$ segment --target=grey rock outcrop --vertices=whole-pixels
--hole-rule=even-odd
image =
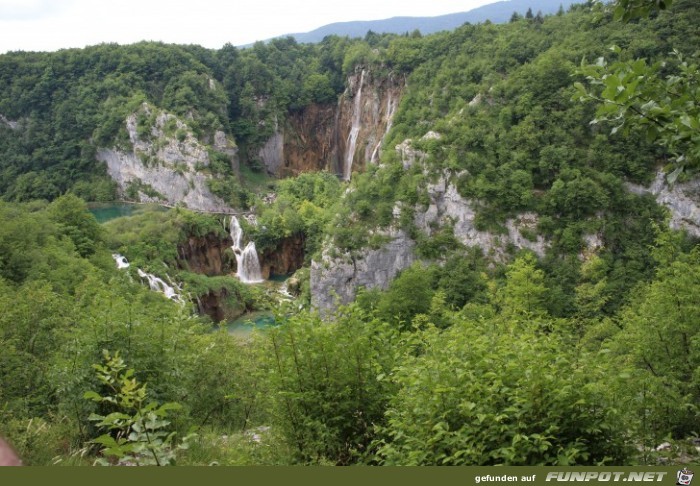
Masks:
[[[19,122],[15,121],[12,121],[6,118],[4,115],[0,114],[0,124],[3,124],[9,127],[10,129],[15,130],[19,129]]]
[[[400,271],[410,266],[416,259],[414,250],[415,244],[403,231],[393,231],[389,233],[391,240],[379,249],[368,250],[361,258],[331,258],[326,250],[321,260],[312,262],[311,271],[311,283],[312,307],[319,310],[322,315],[326,315],[339,305],[344,305],[353,301],[359,288],[364,287],[370,289],[378,288],[385,290]]]
[[[691,236],[700,237],[700,180],[670,185],[666,182],[666,174],[662,171],[658,171],[654,182],[648,187],[628,183],[627,187],[630,192],[637,194],[650,194],[655,196],[657,203],[669,209],[671,217],[669,224],[672,229],[680,230],[684,228]]]
[[[232,140],[226,136],[224,132],[219,130],[215,132],[214,139],[214,149],[229,156],[231,167],[234,172],[238,173],[240,168],[240,163],[238,155],[238,148]]]
[[[523,230],[535,234],[538,223],[538,215],[529,212],[520,214],[506,221],[507,234],[497,235],[487,231],[481,231],[476,228],[475,223],[476,214],[474,208],[474,202],[463,198],[458,192],[456,187],[449,180],[449,173],[445,172],[438,179],[436,183],[428,184],[427,191],[431,201],[427,208],[416,208],[414,220],[415,225],[429,236],[433,229],[448,224],[453,224],[454,236],[463,244],[468,247],[480,247],[485,253],[501,261],[505,260],[505,250],[510,243],[519,249],[528,249],[540,256],[544,256],[549,243],[541,236],[537,234],[536,241],[531,241],[523,236]]]
[[[415,249],[416,243],[404,231],[393,229],[385,233],[392,239],[379,249],[369,249],[359,258],[346,255],[332,259],[328,246],[321,260],[312,262],[311,273],[312,306],[323,315],[327,315],[339,305],[347,304],[353,301],[359,287],[386,289],[397,274],[417,260]],[[475,203],[462,197],[451,180],[452,173],[445,171],[433,183],[429,183],[426,188],[430,201],[427,207],[415,206],[414,223],[418,229],[429,235],[444,225],[452,225],[455,237],[463,244],[470,247],[478,246],[494,260],[506,261],[508,245],[530,250],[543,257],[550,243],[538,234],[533,242],[522,233],[536,234],[538,218],[535,213],[523,213],[506,221],[506,234],[496,234],[478,230],[475,226]],[[401,150],[411,146],[408,141],[396,147],[399,155],[403,157]],[[397,220],[401,214],[401,205],[396,205],[392,213]],[[418,162],[421,156],[415,155],[411,164]]]
[[[102,148],[97,151],[97,159],[106,163],[109,175],[116,181],[123,193],[127,193],[132,185],[137,188],[138,199],[142,202],[155,202],[167,205],[183,205],[190,209],[213,212],[227,212],[231,209],[208,189],[208,183],[212,176],[199,171],[209,165],[209,154],[206,147],[196,139],[187,125],[172,114],[161,112],[155,117],[155,122],[150,128],[148,137],[139,136],[138,123],[139,112],[126,117],[126,126],[132,150],[126,150],[115,148]],[[235,156],[235,144],[227,140],[224,134],[216,134],[215,139],[216,150],[226,150],[231,156]],[[144,103],[140,109],[145,114],[150,116],[154,108]]]
[[[422,164],[427,154],[412,147],[411,140],[407,139],[400,144],[396,145],[395,149],[398,154],[403,165],[405,171],[417,163]]]
[[[411,139],[407,139],[394,147],[403,165],[405,171],[416,164],[423,165],[427,157],[426,153],[413,147],[413,142]],[[433,131],[428,131],[420,140],[441,140],[442,135]]]
[[[280,174],[281,170],[284,165],[284,134],[278,131],[276,131],[267,141],[264,146],[260,150],[258,155],[263,165],[269,174]]]

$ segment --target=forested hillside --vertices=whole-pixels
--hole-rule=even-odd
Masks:
[[[28,464],[606,465],[695,463],[700,429],[700,278],[698,176],[698,63],[700,12],[692,0],[658,2],[619,1],[609,6],[591,2],[551,16],[514,16],[508,24],[465,25],[455,31],[428,36],[368,34],[363,40],[332,37],[308,46],[286,38],[240,50],[142,43],[130,46],[105,45],[53,53],[11,53],[0,56],[0,431]],[[168,202],[170,209],[147,206],[100,225],[87,204],[117,199]],[[262,312],[275,323],[243,336],[229,331],[235,318]],[[185,180],[182,200],[160,192]],[[138,169],[139,179],[118,179]]]

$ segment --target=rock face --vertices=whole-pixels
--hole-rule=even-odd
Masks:
[[[272,275],[289,275],[302,267],[304,263],[305,251],[305,242],[303,236],[292,236],[282,240],[275,249],[264,251],[260,257],[262,278],[267,279]]]
[[[449,180],[449,173],[445,172],[438,179],[436,183],[428,185],[427,191],[431,201],[427,209],[418,207],[416,209],[414,222],[418,228],[428,235],[432,234],[434,228],[452,223],[455,237],[464,245],[470,247],[478,246],[488,255],[500,261],[504,261],[506,248],[511,244],[519,249],[529,249],[541,257],[545,254],[548,244],[539,234],[534,242],[524,237],[523,232],[535,234],[538,223],[538,216],[534,213],[523,213],[506,221],[507,234],[498,235],[476,229],[475,224],[475,217],[474,202],[463,198],[458,192],[456,188]]]
[[[138,122],[139,118],[150,117],[156,109],[144,103],[138,112],[127,117],[126,126],[132,150],[109,149],[104,148],[97,150],[97,159],[106,163],[109,175],[117,182],[122,193],[142,202],[156,202],[168,205],[183,205],[191,209],[214,212],[227,212],[231,209],[209,190],[207,183],[211,176],[200,171],[209,165],[209,156],[206,146],[196,139],[187,125],[173,115],[163,112],[158,113],[152,126],[144,133],[143,129],[139,130]],[[232,166],[237,167],[237,162],[235,145],[222,132],[215,135],[215,148],[231,156]]]
[[[283,127],[277,126],[274,134],[259,151],[258,156],[269,173],[279,177],[297,175],[302,172],[325,170],[341,175],[347,180],[353,170],[361,170],[369,163],[374,163],[380,158],[382,140],[391,127],[393,118],[405,88],[405,78],[393,75],[382,77],[376,76],[371,71],[360,69],[348,78],[346,90],[336,106],[312,104],[299,112],[290,114]]]
[[[386,289],[399,272],[412,264],[416,259],[414,250],[415,244],[403,231],[393,231],[389,235],[393,239],[378,250],[369,250],[360,258],[333,259],[325,252],[321,261],[313,261],[311,267],[311,284],[312,306],[320,311],[322,315],[326,315],[339,305],[344,305],[353,301],[359,287]]]
[[[19,122],[15,121],[12,121],[6,118],[4,115],[0,114],[0,125],[5,125],[10,128],[10,129],[15,130],[19,129]]]
[[[670,227],[677,230],[684,229],[691,235],[695,237],[700,237],[700,180],[677,184],[670,186],[666,180],[666,174],[659,170],[653,183],[648,188],[634,184],[627,184],[628,190],[636,194],[650,194],[654,196],[659,204],[669,209],[671,217],[670,222]]]
[[[180,267],[184,269],[192,272],[209,276],[215,276],[228,274],[235,270],[232,266],[235,265],[235,259],[225,256],[225,253],[230,250],[232,243],[231,238],[226,238],[222,239],[212,234],[201,237],[196,237],[192,236],[185,242],[179,244],[177,249]]]
[[[233,319],[244,313],[241,311],[235,311],[229,308],[225,303],[229,296],[228,291],[224,288],[208,293],[199,297],[197,301],[198,311],[199,315],[207,315],[215,322],[220,322],[226,320]]]
[[[511,245],[520,249],[529,249],[542,257],[545,253],[549,243],[538,234],[533,242],[522,233],[535,235],[539,217],[533,213],[523,213],[506,221],[506,234],[496,234],[476,229],[474,202],[463,198],[451,181],[452,175],[448,170],[426,187],[430,202],[427,206],[415,206],[414,225],[429,236],[438,228],[448,224],[453,225],[454,236],[464,245],[470,247],[478,246],[494,260],[504,261],[507,256],[507,248]],[[391,230],[388,234],[392,239],[378,250],[369,249],[361,258],[353,258],[348,255],[338,258],[330,258],[328,248],[321,260],[312,262],[311,277],[312,305],[323,315],[330,313],[338,306],[352,302],[359,287],[386,289],[399,272],[411,265],[417,258],[414,251],[416,243],[403,231]],[[412,149],[409,140],[395,147],[406,169],[425,160],[425,154]],[[402,208],[396,207],[393,216],[398,219]],[[427,137],[436,138],[439,134],[431,133]]]

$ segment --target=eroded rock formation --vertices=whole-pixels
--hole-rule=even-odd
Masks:
[[[304,263],[305,249],[305,242],[302,235],[285,238],[281,241],[275,249],[264,251],[260,257],[263,278],[267,279],[272,275],[289,275],[302,267]]]
[[[652,194],[656,199],[657,203],[667,208],[670,213],[670,227],[677,230],[684,229],[691,235],[695,237],[700,237],[700,179],[688,182],[669,185],[666,179],[666,174],[662,171],[658,171],[654,182],[648,187],[632,184],[627,184],[628,190],[636,194]]]
[[[336,105],[310,105],[299,112],[290,114],[284,124],[278,124],[274,134],[260,150],[258,156],[269,173],[276,176],[292,176],[303,172],[325,170],[339,174],[346,179],[353,170],[363,170],[366,164],[376,162],[381,154],[382,140],[391,127],[394,116],[405,87],[405,79],[399,75],[377,76],[370,70],[359,69],[348,78],[346,90]]]
[[[230,210],[226,203],[209,190],[208,181],[212,176],[202,170],[209,166],[209,154],[206,145],[197,139],[185,123],[173,115],[156,109],[145,102],[138,112],[130,115],[126,120],[126,128],[129,136],[130,148],[102,148],[97,151],[97,159],[106,163],[109,175],[117,182],[122,193],[133,199],[143,202],[155,202],[173,206],[180,204],[195,210],[215,212],[226,212]],[[237,167],[236,149],[233,141],[227,139],[225,134],[217,132],[214,137],[214,147],[231,157],[232,166]],[[139,118],[150,117],[154,112],[158,113],[152,126],[139,129]]]

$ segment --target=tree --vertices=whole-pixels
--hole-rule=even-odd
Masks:
[[[146,385],[141,385],[134,376],[134,369],[129,370],[117,351],[113,356],[105,350],[104,355],[105,365],[94,365],[98,380],[104,388],[104,395],[94,391],[86,392],[84,398],[100,403],[109,413],[105,415],[91,414],[90,420],[107,432],[91,442],[104,446],[101,452],[103,456],[112,457],[121,465],[153,465],[162,466],[175,464],[176,450],[187,448],[188,436],[178,445],[175,441],[175,432],[170,432],[168,416],[170,412],[182,408],[178,403],[167,403],[159,406],[156,402],[146,402],[147,394]],[[110,465],[103,459],[98,459],[97,464]]]
[[[594,65],[583,64],[578,72],[586,77],[590,88],[576,82],[580,101],[595,101],[600,103],[596,118],[591,123],[608,122],[614,124],[610,134],[620,132],[627,134],[631,130],[638,130],[645,134],[649,140],[655,141],[674,155],[677,169],[669,182],[673,182],[685,165],[696,167],[700,162],[700,102],[700,69],[697,63],[687,59],[675,50],[672,59],[652,64],[643,59],[632,61],[617,61],[610,63],[601,57]],[[610,49],[618,56],[623,52],[616,46]]]
[[[534,256],[528,253],[523,257],[516,259],[509,267],[507,273],[507,281],[502,293],[502,303],[504,315],[526,316],[541,315],[546,313],[544,303],[547,289],[544,283],[544,273],[536,267],[536,260]]]
[[[659,10],[664,10],[669,8],[673,5],[673,0],[618,0],[615,2],[614,13],[615,18],[627,22],[635,18],[650,16],[648,15]]]
[[[389,402],[386,425],[379,425],[379,438],[375,443],[378,461],[384,465],[553,465],[596,464],[623,461],[630,450],[624,446],[625,430],[611,394],[601,384],[608,380],[608,370],[583,356],[568,351],[569,346],[554,334],[543,335],[501,316],[493,318],[480,317],[471,321],[463,318],[445,331],[428,328],[419,336],[422,352],[405,359],[392,374],[398,389]]]
[[[649,65],[645,59],[619,60],[611,63],[600,57],[594,65],[583,62],[578,73],[586,77],[589,87],[575,83],[580,101],[596,101],[600,104],[593,124],[605,121],[613,124],[612,134],[637,130],[646,134],[647,138],[666,148],[675,158],[675,169],[669,176],[669,182],[673,183],[685,166],[697,167],[700,161],[700,69],[695,58],[687,59],[674,49],[672,58]],[[614,6],[614,17],[626,21],[636,18],[648,16],[653,12],[671,7],[672,0],[618,0]],[[623,51],[614,45],[611,50],[619,59],[624,59]]]
[[[48,208],[48,212],[52,219],[62,227],[64,234],[72,240],[79,254],[84,257],[94,253],[96,247],[102,239],[102,228],[92,214],[88,211],[86,203],[83,200],[72,194],[68,194],[55,200]]]

